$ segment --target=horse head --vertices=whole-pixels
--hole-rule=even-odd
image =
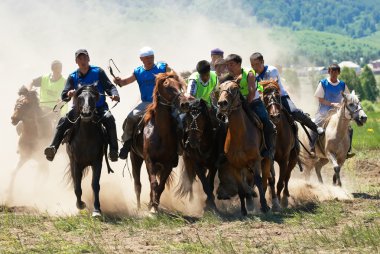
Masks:
[[[280,89],[278,84],[277,81],[273,80],[269,80],[267,81],[263,81],[259,83],[264,87],[263,96],[264,103],[272,121],[276,124],[280,121],[281,114],[280,116],[282,106],[281,105]]]
[[[95,85],[90,85],[88,86],[81,86],[76,92],[74,96],[74,102],[76,113],[80,116],[83,121],[89,121],[94,118],[96,108],[96,104],[100,97],[100,95]]]
[[[363,126],[366,122],[367,120],[367,116],[364,111],[361,105],[358,97],[355,93],[355,91],[352,91],[351,94],[347,94],[343,92],[342,93],[344,106],[346,110],[346,118],[354,120],[358,126]]]
[[[185,131],[187,138],[185,145],[189,144],[191,148],[195,149],[196,148],[200,148],[201,141],[203,133],[205,132],[206,128],[209,128],[211,123],[208,109],[207,105],[205,101],[201,99],[199,101],[198,99],[189,102],[189,109],[185,116]]]
[[[32,118],[35,111],[38,107],[39,106],[37,93],[35,90],[31,90],[27,89],[24,85],[19,90],[18,94],[19,96],[17,100],[16,99],[16,103],[13,114],[12,113],[11,120],[13,125],[17,125],[19,121],[21,121],[27,118]]]
[[[186,85],[182,79],[173,71],[169,72],[163,73],[156,75],[156,83],[153,94],[154,98],[154,101],[164,105],[173,107],[179,109],[180,105],[180,101],[184,98],[183,93],[186,88]]]
[[[231,81],[232,80],[224,82],[220,86],[220,94],[218,102],[217,101],[218,107],[218,116],[222,115],[227,116],[234,110],[238,108],[241,104],[240,94],[240,87],[238,81]]]

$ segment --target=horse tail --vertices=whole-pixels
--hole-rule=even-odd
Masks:
[[[184,163],[181,167],[181,173],[179,181],[177,187],[176,196],[180,197],[181,198],[190,195],[189,200],[193,200],[193,181],[194,183],[196,176],[195,165],[188,157],[187,159],[183,159]]]

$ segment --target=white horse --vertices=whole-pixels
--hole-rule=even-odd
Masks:
[[[323,125],[325,129],[325,135],[318,137],[315,147],[315,152],[316,156],[312,157],[308,152],[310,148],[309,140],[305,132],[300,132],[300,139],[308,150],[307,152],[303,147],[300,152],[300,158],[305,170],[306,179],[310,179],[311,170],[314,166],[320,183],[323,183],[321,172],[322,167],[329,162],[332,163],[334,169],[333,184],[341,186],[340,171],[347,157],[347,153],[350,147],[349,128],[350,123],[353,119],[358,126],[363,126],[367,119],[367,116],[361,106],[358,96],[357,96],[353,90],[351,94],[342,93],[343,97],[340,107],[331,110],[324,120]]]

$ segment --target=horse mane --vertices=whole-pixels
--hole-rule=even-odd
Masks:
[[[264,94],[266,90],[273,90],[273,89],[277,91],[280,91],[280,88],[278,82],[275,80],[272,79],[268,80],[260,81],[259,84],[263,86],[264,90]]]
[[[38,94],[36,90],[29,90],[25,85],[21,86],[18,92],[18,95],[21,96],[27,97],[30,102],[34,104],[37,103],[38,103]]]
[[[186,88],[186,85],[184,81],[172,70],[173,71],[162,73],[160,73],[155,76],[155,84],[153,92],[153,99],[152,103],[148,105],[144,118],[144,122],[146,123],[150,121],[154,117],[158,104],[159,91],[158,89],[161,84],[167,79],[169,78],[173,78],[180,83],[182,88]]]

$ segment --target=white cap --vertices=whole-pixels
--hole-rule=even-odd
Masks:
[[[140,49],[140,57],[143,57],[150,56],[154,55],[154,52],[152,48],[148,47],[144,47]]]

